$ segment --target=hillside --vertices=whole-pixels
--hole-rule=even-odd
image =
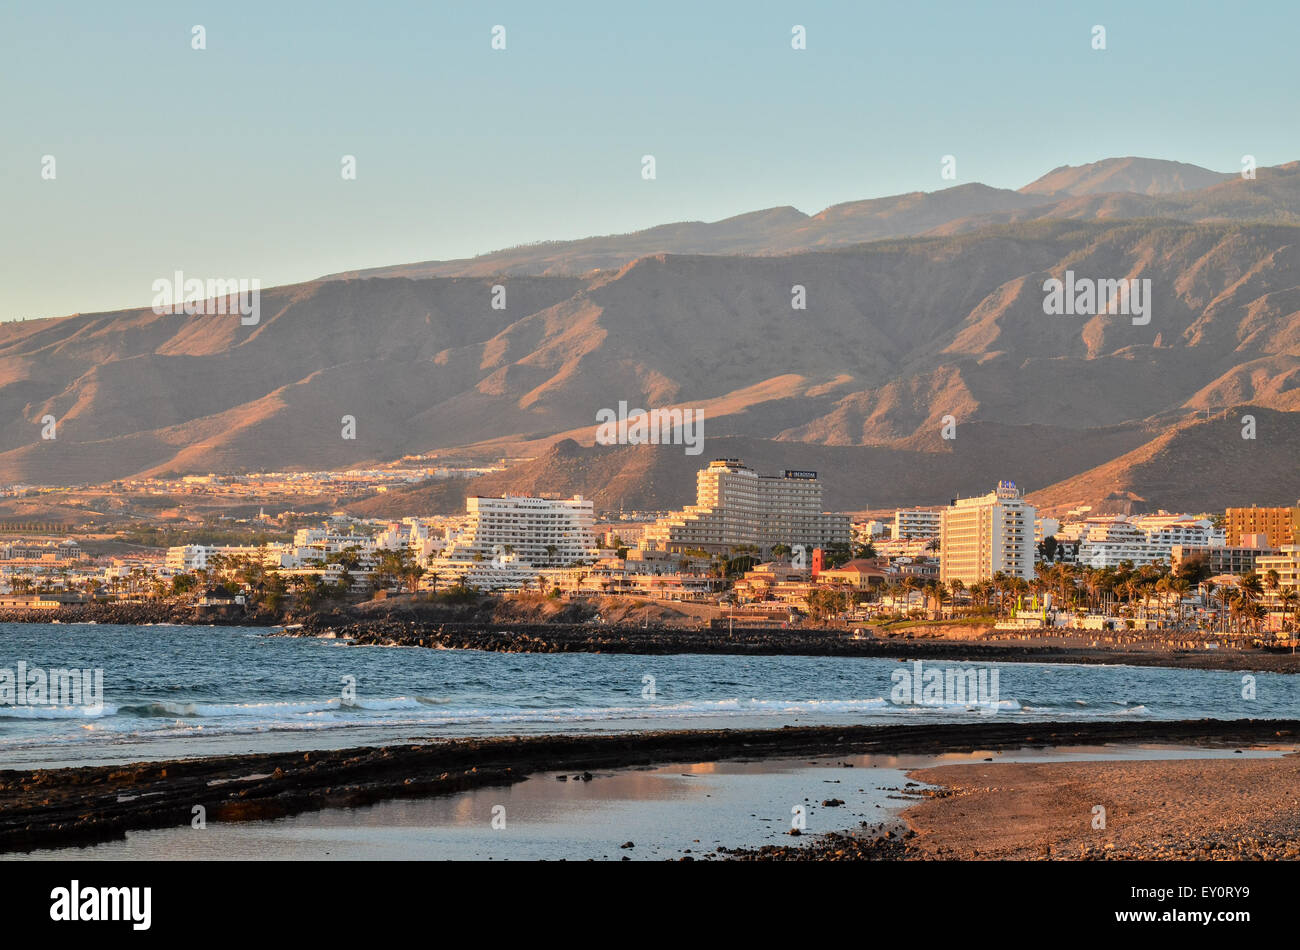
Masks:
[[[1072,216],[986,223],[974,230],[768,254],[651,254],[588,276],[473,276],[326,280],[263,290],[259,324],[244,327],[235,316],[158,315],[147,309],[0,324],[0,483],[83,484],[136,474],[338,468],[434,450],[543,459],[466,485],[423,488],[409,503],[439,510],[460,507],[464,491],[582,492],[606,507],[670,508],[689,500],[694,470],[715,455],[740,455],[762,469],[813,468],[823,471],[834,508],[941,502],[1007,476],[1034,488],[1103,497],[1106,482],[1141,497],[1212,497],[1219,486],[1199,480],[1195,441],[1156,444],[1200,415],[1243,404],[1280,412],[1300,412],[1300,226],[1278,224],[1110,218],[1097,205]],[[1300,207],[1300,162],[1198,189],[1190,171],[1119,163],[1116,167],[1051,172],[1040,181],[1082,190],[1116,180],[1165,190],[1187,177],[1182,191],[1124,195],[1125,202],[1178,202],[1199,214],[1227,208],[1284,218]],[[814,244],[820,233],[872,233],[890,216],[917,226],[955,210],[1038,199],[976,185],[837,207],[810,218],[788,208],[733,220],[727,227],[734,247],[773,242],[793,227]],[[597,412],[625,401],[633,408],[693,408],[705,414],[703,455],[687,457],[681,448],[593,447]],[[1150,280],[1149,323],[1121,315],[1045,315],[1043,282],[1070,272],[1082,277]],[[1233,483],[1259,503],[1295,500],[1294,477],[1250,466]],[[1116,199],[1107,193],[1068,196],[1056,206]],[[492,308],[492,287],[500,282],[508,291],[505,309]],[[46,415],[57,419],[57,439],[40,438]],[[790,307],[794,286],[805,288],[806,310]],[[958,425],[955,441],[939,436],[948,416]],[[343,417],[355,418],[355,439],[343,438]],[[1131,455],[1146,447],[1166,469]],[[1112,477],[1100,469],[1131,456]],[[391,511],[403,495],[372,503]],[[1001,213],[1036,216],[1035,208]]]
[[[1198,511],[1249,506],[1253,504],[1294,505],[1300,497],[1300,480],[1297,476],[1297,451],[1300,447],[1300,413],[1276,411],[1249,406],[1237,406],[1232,409],[1189,419],[1134,450],[1031,495],[1029,499],[1045,511],[1060,512],[1081,504],[1091,504],[1098,513],[1163,510]],[[1243,417],[1249,415],[1255,419],[1255,439],[1243,439]]]

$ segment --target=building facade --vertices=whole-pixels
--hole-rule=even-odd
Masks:
[[[899,540],[931,539],[939,536],[940,531],[941,513],[940,509],[916,508],[895,510],[892,532],[892,539]]]
[[[1270,507],[1228,508],[1225,513],[1226,529],[1226,544],[1240,546],[1242,534],[1267,534],[1267,546],[1276,548],[1286,545],[1300,544],[1300,506],[1294,507]]]
[[[1228,574],[1239,575],[1257,570],[1257,564],[1261,559],[1278,555],[1280,549],[1261,547],[1229,546],[1195,546],[1173,545],[1170,561],[1172,569],[1177,570],[1190,558],[1204,559],[1212,575]]]
[[[1013,482],[1001,481],[993,492],[975,498],[959,499],[941,512],[940,537],[940,580],[947,585],[957,579],[968,585],[990,580],[999,572],[1029,580],[1034,576],[1034,532],[1036,509],[1025,501]]]
[[[647,527],[641,545],[644,549],[679,553],[697,549],[713,554],[751,546],[767,552],[775,545],[821,547],[850,543],[850,519],[846,516],[822,511],[822,487],[815,472],[787,470],[780,476],[761,476],[738,459],[716,459],[697,474],[697,504],[675,512]]]
[[[563,500],[508,495],[503,497],[471,497],[466,499],[467,521],[463,529],[448,539],[441,553],[448,560],[494,559],[501,564],[510,556],[534,568],[561,567],[594,557],[595,547],[593,502],[579,495]]]

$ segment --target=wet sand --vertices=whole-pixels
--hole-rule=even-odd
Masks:
[[[1075,762],[983,762],[909,770],[907,793],[923,800],[900,813],[908,830],[886,838],[850,831],[822,836],[804,847],[783,845],[737,850],[731,856],[744,860],[1289,860],[1300,859],[1300,754],[1290,751],[1277,759],[1241,755],[1216,758]]]
[[[119,840],[129,830],[190,827],[195,806],[202,806],[208,822],[260,821],[331,808],[355,808],[390,800],[427,798],[492,786],[509,787],[537,773],[564,771],[582,780],[596,770],[662,764],[863,754],[890,755],[934,755],[963,751],[1044,748],[1105,743],[1276,744],[1300,735],[1300,720],[1202,720],[1189,722],[981,723],[661,732],[610,735],[518,737],[437,741],[399,746],[206,758],[87,768],[0,772],[0,853]]]
[[[492,860],[703,860],[723,858],[720,848],[780,842],[791,825],[793,805],[802,808],[807,828],[823,831],[861,822],[902,828],[897,819],[906,766],[876,764],[870,755],[817,760],[783,759],[689,763],[576,773],[539,772],[514,785],[485,787],[438,797],[388,801],[356,809],[332,809],[273,820],[133,831],[123,839],[83,848],[44,850],[20,856],[25,860]],[[909,765],[935,763],[934,757],[912,757]]]
[[[909,774],[911,780],[943,786],[942,795],[907,810],[903,815],[917,834],[908,843],[922,858],[991,859],[1295,859],[1300,857],[1300,755],[1290,754],[1278,759],[1199,760],[1140,762],[978,764],[922,769]]]

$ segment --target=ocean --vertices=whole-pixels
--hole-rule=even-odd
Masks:
[[[967,721],[993,716],[1043,720],[1294,718],[1300,705],[1300,678],[1276,674],[1117,666],[1008,663],[972,667],[996,683],[996,695],[973,703],[942,694],[921,705],[899,699],[899,674],[916,672],[912,662],[871,658],[687,655],[514,654],[387,647],[353,647],[339,640],[269,637],[265,628],[67,624],[0,624],[0,688],[24,663],[27,670],[102,669],[102,707],[10,703],[0,706],[0,768],[28,768],[102,764],[205,755],[332,748],[458,736],[604,732],[630,730]],[[972,666],[926,662],[926,670]]]

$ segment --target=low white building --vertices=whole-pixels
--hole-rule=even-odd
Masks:
[[[1174,546],[1195,547],[1221,546],[1224,540],[1222,532],[1216,530],[1211,519],[1162,512],[1154,515],[1116,516],[1112,518],[1093,518],[1063,526],[1065,536],[1079,541],[1077,563],[1094,568],[1113,568],[1128,560],[1135,565],[1159,562],[1171,562]]]

